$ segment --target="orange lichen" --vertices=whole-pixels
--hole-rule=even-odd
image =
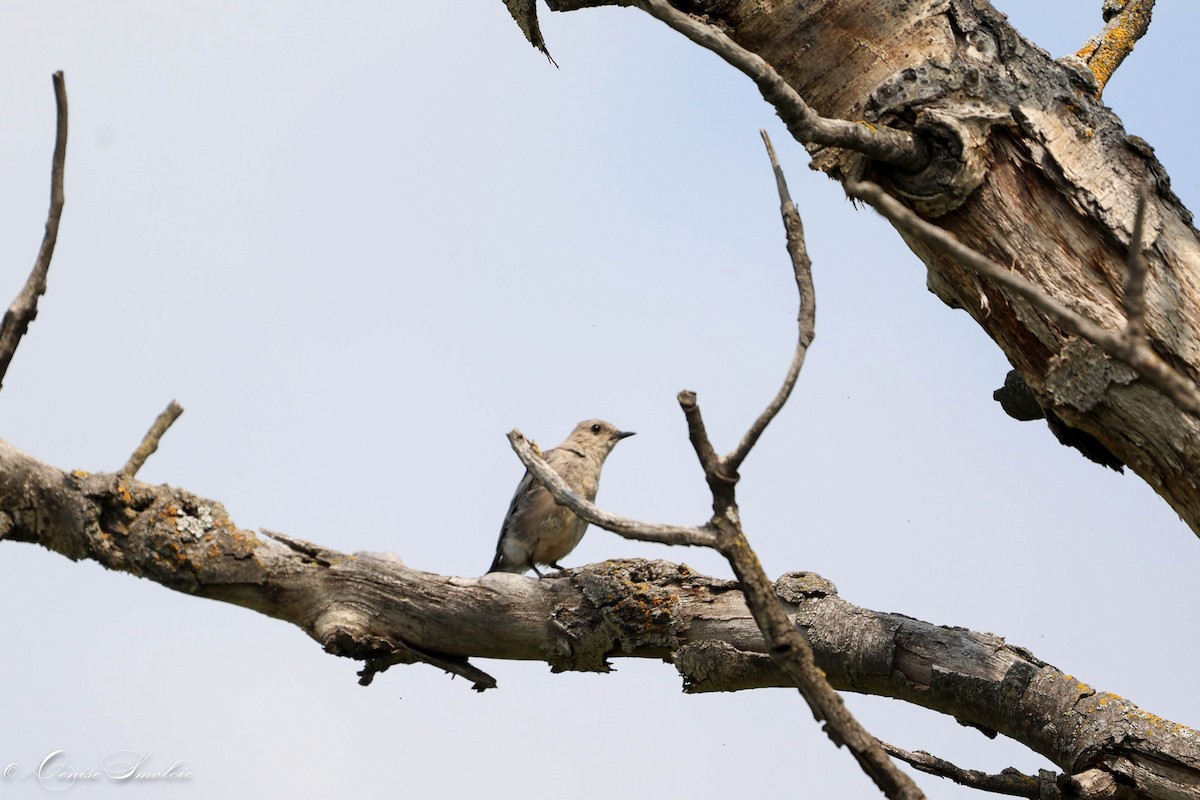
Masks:
[[[1098,93],[1102,91],[1112,75],[1133,49],[1136,43],[1146,32],[1150,23],[1152,3],[1144,0],[1135,0],[1109,21],[1104,30],[1079,50],[1076,56],[1084,61],[1096,79]]]

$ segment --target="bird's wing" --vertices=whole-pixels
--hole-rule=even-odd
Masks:
[[[539,485],[532,486],[535,482],[530,472],[526,471],[515,491],[503,521],[497,543],[495,556],[489,571],[494,571],[501,567],[504,559],[503,552],[503,546],[505,535],[514,519],[528,507],[533,499],[532,495],[539,489],[544,493],[544,488]]]

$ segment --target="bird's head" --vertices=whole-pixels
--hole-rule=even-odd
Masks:
[[[602,459],[606,457],[619,440],[632,436],[634,432],[620,430],[613,424],[603,420],[592,419],[580,422],[572,432],[567,441],[567,445],[586,453],[598,455]]]

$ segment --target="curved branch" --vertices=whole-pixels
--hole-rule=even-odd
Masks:
[[[42,243],[33,268],[23,288],[13,301],[0,323],[0,386],[20,341],[37,315],[38,298],[46,292],[48,271],[55,247],[62,213],[65,202],[64,185],[65,161],[68,127],[68,104],[63,74],[60,70],[52,75],[56,104],[56,137],[52,160],[50,204]]]
[[[846,746],[866,774],[889,799],[914,800],[925,797],[910,777],[894,764],[871,733],[852,715],[817,664],[812,647],[789,619],[745,533],[737,510],[736,491],[738,467],[789,397],[800,374],[807,349],[815,333],[815,292],[811,277],[811,264],[804,243],[802,222],[787,191],[786,181],[766,131],[761,131],[775,175],[799,299],[798,342],[783,386],[728,456],[716,459],[694,392],[682,391],[678,398],[688,423],[689,435],[712,492],[714,516],[710,525],[716,535],[715,548],[726,558],[741,586],[752,614],[764,638],[770,656],[795,685],[832,742]]]
[[[780,210],[786,232],[787,247],[799,296],[798,329],[798,340],[788,372],[780,390],[748,430],[734,450],[724,457],[722,465],[725,473],[736,474],[744,460],[767,427],[787,401],[797,381],[805,360],[807,350],[815,336],[815,290],[812,277],[812,262],[807,252],[802,221],[788,191],[786,180],[767,132],[760,130],[776,180],[781,205]]]

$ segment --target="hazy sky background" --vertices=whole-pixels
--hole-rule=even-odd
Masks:
[[[873,211],[853,210],[838,186],[816,172],[745,77],[631,8],[541,15],[558,71],[525,43],[500,2],[82,2],[11,5],[0,56],[0,303],[23,283],[42,237],[54,120],[50,73],[65,70],[72,110],[65,217],[47,294],[0,392],[1,437],[60,468],[118,469],[164,404],[176,397],[187,410],[139,476],[222,501],[240,527],[268,527],[345,551],[392,551],[417,568],[469,577],[484,571],[521,466],[502,435],[514,426],[552,446],[580,419],[599,416],[639,433],[609,459],[599,502],[615,512],[658,521],[700,523],[709,504],[674,395],[696,389],[717,446],[727,450],[778,387],[795,341],[795,300],[771,176],[757,130],[772,131],[808,232],[818,294],[818,335],[794,398],[744,466],[740,497],[745,526],[769,573],[811,569],[834,581],[850,602],[1001,635],[1081,679],[1179,723],[1198,724],[1200,542],[1138,477],[1107,472],[1057,444],[1041,423],[1015,423],[990,398],[1009,366],[982,331],[926,291],[924,269]],[[182,784],[74,786],[69,796],[467,796],[747,795],[785,786],[796,797],[879,796],[844,751],[834,751],[792,690],[687,697],[669,664],[619,660],[616,673],[551,675],[544,663],[480,662],[500,683],[482,696],[430,667],[395,668],[361,689],[353,661],[331,658],[297,629],[233,606],[204,601],[22,544],[0,544],[0,607],[6,608],[0,765],[27,768],[59,748],[83,771],[114,749],[150,752],[150,767],[181,761],[194,777]],[[1152,30],[1105,93],[1130,130],[1155,146],[1185,204],[1197,208],[1193,39],[1200,4],[1161,4]],[[848,696],[850,706],[879,737],[983,770],[1050,766],[1023,748],[895,701]],[[1100,28],[1100,0],[996,2],[1030,39],[1057,55],[1072,52]],[[723,577],[729,570],[716,555],[627,542],[593,528],[568,565],[624,556],[668,558]],[[977,795],[924,775],[917,780],[933,799]],[[0,793],[47,796],[29,781],[0,782]]]

